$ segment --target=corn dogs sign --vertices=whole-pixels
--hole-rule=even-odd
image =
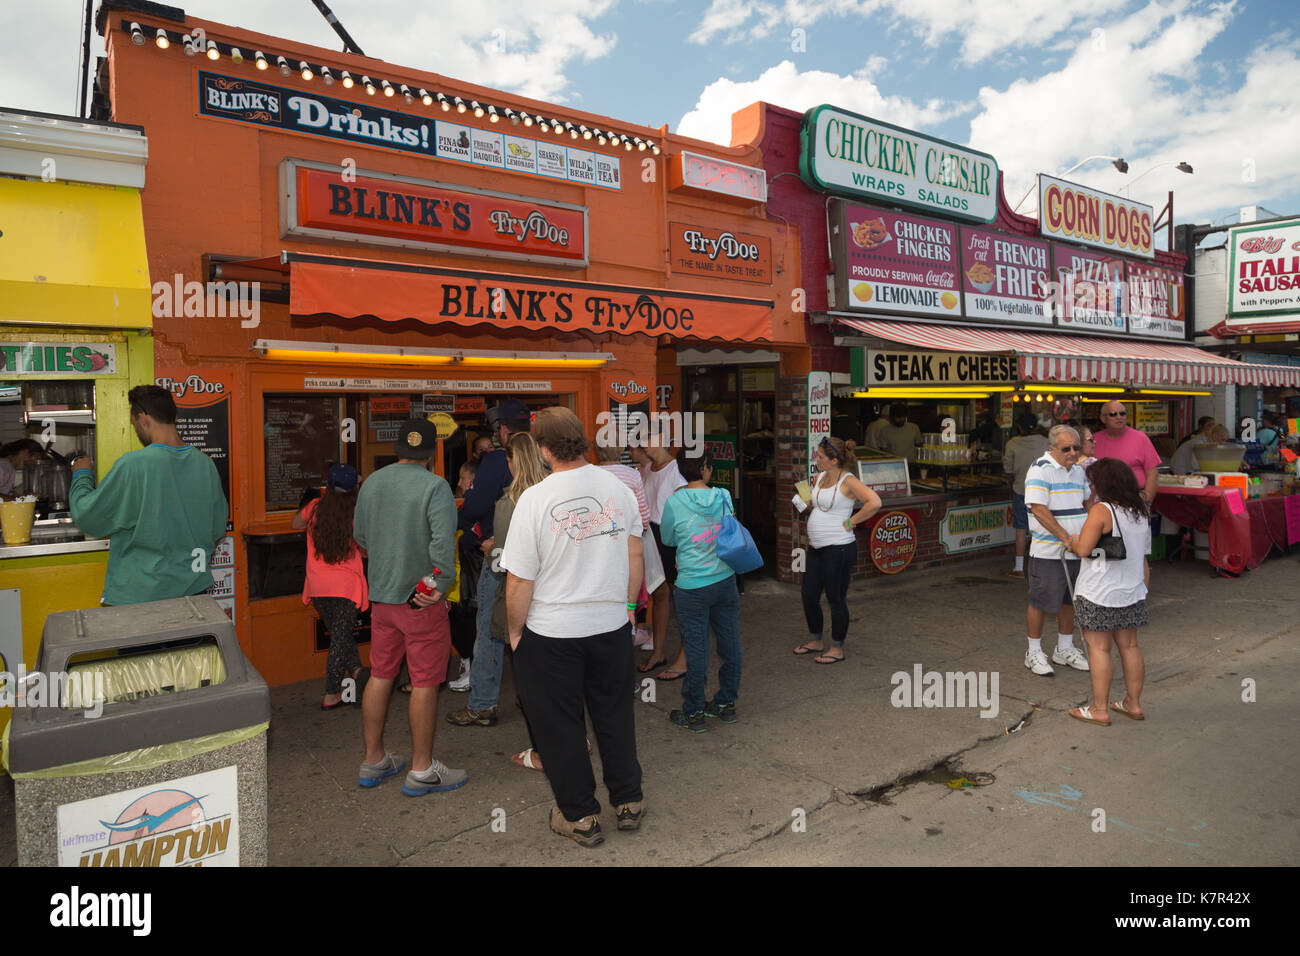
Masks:
[[[1042,236],[1146,258],[1154,258],[1153,235],[1153,208],[1039,173],[1039,207],[1040,231]]]

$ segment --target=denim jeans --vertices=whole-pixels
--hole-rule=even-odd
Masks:
[[[498,586],[497,576],[491,571],[492,561],[484,561],[478,581],[476,627],[476,637],[470,672],[470,691],[468,708],[475,711],[485,711],[497,706],[502,682],[505,654],[505,635],[495,637],[491,632],[492,612]]]
[[[720,704],[735,703],[738,697],[742,663],[742,652],[739,634],[739,597],[735,576],[731,575],[723,580],[700,588],[674,587],[679,625],[686,656],[687,669],[682,688],[683,711],[688,714],[699,713],[704,707],[710,646],[709,633],[711,627],[717,639],[718,654],[722,661],[716,700]]]

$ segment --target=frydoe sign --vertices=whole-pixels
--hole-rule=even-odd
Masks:
[[[823,104],[806,113],[802,122],[800,175],[812,188],[917,208],[955,218],[985,223],[994,221],[997,211],[998,167],[993,156]]]
[[[1014,355],[1004,354],[947,352],[892,351],[866,350],[865,383],[868,387],[891,385],[993,385],[1012,384],[1016,381],[1017,368]]]
[[[539,261],[580,267],[587,264],[587,213],[582,207],[354,169],[343,177],[338,167],[290,159],[281,166],[282,235],[370,245],[401,247],[521,261]]]

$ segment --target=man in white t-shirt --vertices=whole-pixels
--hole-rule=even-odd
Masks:
[[[550,818],[551,830],[589,847],[603,842],[593,773],[586,745],[585,707],[599,743],[605,781],[620,830],[638,830],[644,810],[633,715],[634,651],[631,632],[643,575],[642,522],[635,494],[613,475],[586,462],[587,441],[580,420],[566,407],[549,407],[538,413],[531,431],[552,474],[519,496],[500,563],[507,571],[506,608],[518,690],[556,802]]]
[[[1070,591],[1079,569],[1079,559],[1066,547],[1071,537],[1081,530],[1086,519],[1085,500],[1089,493],[1085,474],[1076,462],[1082,449],[1078,432],[1069,425],[1056,425],[1049,430],[1049,450],[1031,466],[1025,476],[1025,502],[1029,509],[1030,555],[1028,568],[1029,604],[1027,613],[1028,647],[1024,663],[1035,675],[1048,676],[1055,674],[1041,648],[1042,630],[1047,616],[1054,613],[1058,622],[1058,640],[1051,661],[1080,670],[1090,670],[1085,654],[1073,646],[1074,612]]]

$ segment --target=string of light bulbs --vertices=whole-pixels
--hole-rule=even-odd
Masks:
[[[498,124],[503,118],[515,126],[534,127],[541,133],[549,132],[558,137],[567,135],[573,140],[595,141],[599,145],[622,146],[625,151],[651,151],[655,156],[662,153],[661,145],[649,138],[578,124],[553,117],[486,103],[420,87],[413,90],[406,82],[395,86],[387,79],[374,80],[368,75],[353,76],[349,70],[339,70],[337,77],[328,66],[256,50],[245,51],[226,43],[161,28],[144,28],[139,22],[122,20],[120,24],[135,45],[142,46],[148,42],[147,29],[153,31],[153,42],[162,51],[179,44],[187,57],[202,55],[215,62],[224,56],[237,66],[251,60],[257,71],[268,71],[273,65],[283,77],[298,75],[303,82],[311,82],[318,77],[325,86],[332,86],[337,82],[346,89],[362,88],[368,96],[401,97],[408,106],[418,101],[426,107],[438,106],[442,112],[471,113],[478,119],[486,117],[491,124]]]

